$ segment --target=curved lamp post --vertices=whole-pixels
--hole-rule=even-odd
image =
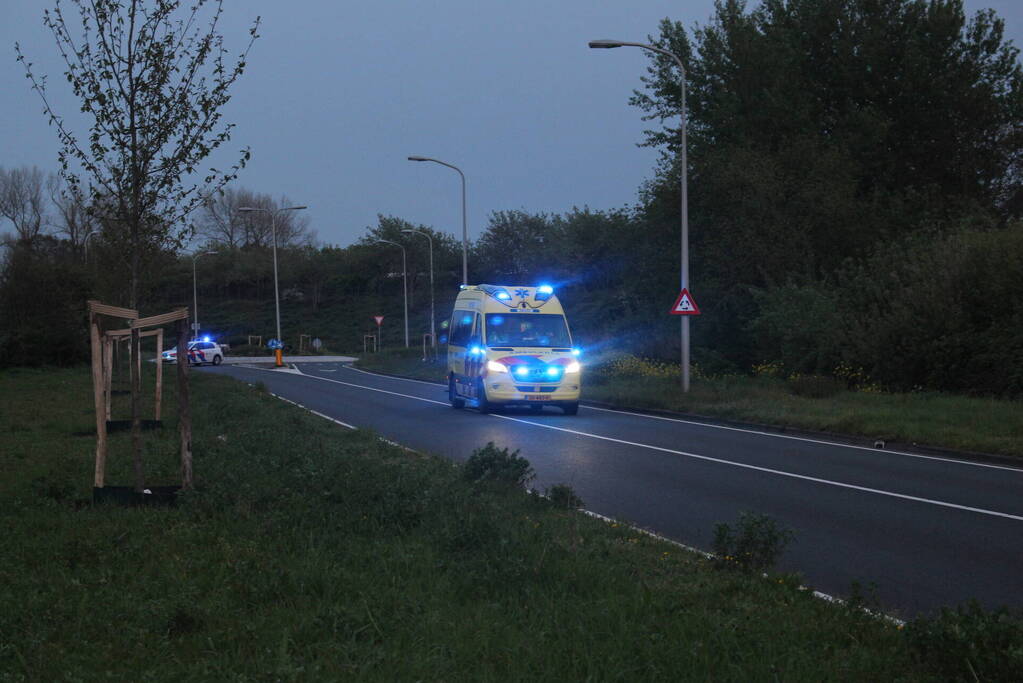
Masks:
[[[432,247],[432,237],[427,233],[422,231],[411,229],[403,229],[401,232],[408,234],[418,234],[427,238],[429,242],[430,285],[431,317],[431,345],[435,348],[437,344],[435,329],[434,289],[434,273]]]
[[[462,285],[467,285],[467,256],[468,246],[467,229],[466,206],[466,182],[464,173],[455,165],[437,159],[413,155],[408,157],[408,161],[427,162],[433,162],[447,167],[453,169],[458,172],[461,178],[462,199],[463,255],[462,261],[463,269]]]
[[[302,210],[308,207],[303,205],[274,209],[251,207],[240,207],[236,210],[240,212],[264,212],[270,214],[272,231],[275,299],[276,317],[276,328],[277,340],[282,343],[280,320],[280,313],[278,279],[277,250],[276,225],[276,217],[278,213],[289,211]],[[279,367],[283,365],[279,348],[275,354],[276,360],[276,365]]]
[[[193,341],[197,340],[198,336],[198,332],[200,328],[197,310],[197,295],[196,272],[196,262],[199,257],[203,255],[209,255],[217,252],[212,251],[196,252],[192,257],[193,265],[193,309],[192,311],[194,331],[192,338]]]
[[[681,146],[680,150],[681,222],[681,289],[687,289],[689,285],[688,262],[688,223],[687,180],[687,148],[686,81],[686,71],[680,58],[673,52],[648,44],[604,39],[591,41],[587,44],[592,48],[606,49],[626,46],[637,47],[668,56],[674,60],[679,69],[681,76],[680,93],[681,91],[680,128]],[[681,319],[681,383],[683,392],[688,392],[690,384],[690,341],[689,316],[683,315]]]
[[[407,286],[407,269],[406,250],[404,246],[399,243],[379,238],[376,242],[390,244],[398,247],[402,250],[403,260],[403,280],[404,302],[404,320],[405,342],[406,349],[409,347],[408,307]]]

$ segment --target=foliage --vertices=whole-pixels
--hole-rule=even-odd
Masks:
[[[0,273],[0,356],[0,367],[52,365],[73,365],[87,359],[87,334],[85,324],[86,303],[89,292],[89,282],[77,251],[67,242],[47,236],[36,236],[33,240],[16,242],[7,249]]]
[[[558,508],[567,509],[578,509],[585,506],[584,502],[568,484],[557,484],[544,491],[551,504]]]
[[[510,484],[521,487],[526,485],[536,476],[527,460],[518,455],[518,450],[511,453],[505,448],[499,448],[492,442],[488,442],[484,447],[476,449],[464,465],[463,475],[466,480],[474,482],[494,482]]]
[[[44,12],[44,23],[51,31],[66,65],[64,76],[92,122],[85,139],[68,127],[46,98],[45,77],[38,77],[18,47],[18,58],[44,103],[44,109],[61,142],[61,175],[67,180],[69,193],[77,197],[87,196],[91,210],[99,217],[107,238],[125,248],[130,276],[129,307],[138,307],[138,282],[148,253],[176,241],[175,228],[203,199],[204,194],[193,177],[199,164],[230,138],[231,125],[221,125],[221,109],[230,99],[228,91],[244,69],[248,47],[232,68],[224,62],[227,51],[216,28],[222,12],[220,0],[200,0],[179,14],[180,0],[154,0],[151,5],[141,0],[73,0],[82,26],[76,31],[60,4]],[[201,184],[219,187],[231,180],[248,158],[247,150],[229,173],[210,168]],[[200,28],[206,4],[212,6],[207,30]],[[250,44],[256,39],[257,21],[250,31]]]
[[[749,512],[742,512],[734,526],[726,523],[720,523],[715,526],[713,546],[713,550],[721,566],[756,572],[762,572],[772,568],[792,538],[791,530],[781,528],[775,520],[765,515]]]
[[[952,608],[943,608],[936,616],[919,618],[910,622],[906,628],[907,640],[921,664],[943,680],[954,681],[1016,681],[1023,670],[1023,614],[1011,612],[1003,607],[988,612],[974,601]]]

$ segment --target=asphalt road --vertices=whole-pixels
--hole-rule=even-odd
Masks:
[[[224,373],[248,382],[261,381],[274,393],[353,427],[371,428],[384,437],[417,450],[463,461],[489,441],[520,452],[538,473],[534,485],[542,489],[558,483],[568,483],[593,511],[641,526],[685,544],[710,550],[715,523],[734,521],[742,510],[767,514],[794,531],[794,539],[776,569],[801,573],[807,584],[830,595],[847,596],[854,582],[874,589],[884,611],[903,618],[977,598],[983,605],[1023,608],[1023,468],[872,449],[811,439],[582,406],[577,416],[565,416],[550,406],[538,415],[517,408],[490,415],[451,408],[440,385],[369,374],[338,363],[305,362],[299,373],[222,366],[201,371]]]

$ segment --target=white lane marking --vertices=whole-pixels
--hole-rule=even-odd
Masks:
[[[356,372],[376,377],[388,379],[392,379],[429,385],[437,387],[444,388],[443,383],[419,380],[382,374],[358,369],[346,364],[341,367]]]
[[[917,454],[894,450],[885,450],[834,441],[823,440],[765,431],[728,426],[677,418],[639,413],[624,410],[603,408],[582,404],[581,407],[591,410],[627,415],[635,417],[672,422],[707,428],[723,430],[817,444],[892,455],[951,463],[955,464],[1023,473],[1023,468],[1011,466],[991,464],[945,457]],[[345,367],[351,370],[374,376],[441,386],[436,383],[379,374],[358,369],[345,364]]]
[[[728,460],[651,445],[634,442],[533,422],[519,418],[497,414],[491,414],[495,417],[553,430],[606,441],[664,452],[707,461],[828,485],[918,502],[1005,518],[1023,522],[1023,516],[951,503],[850,484]]]
[[[590,438],[668,453],[721,464],[827,485],[954,509],[1014,520],[1023,522],[1022,516],[947,502],[861,486],[738,462],[668,448],[645,444],[534,422],[520,418],[491,413],[490,416],[533,426]],[[423,402],[447,406],[448,403],[376,388],[359,385],[311,375],[303,375],[304,377],[411,399]]]
[[[930,456],[899,451],[873,448],[844,443],[742,428],[661,416],[638,413],[622,410],[602,408],[586,405],[586,409],[622,414],[631,416],[679,423],[696,426],[792,440],[810,443],[839,447],[900,456],[938,461],[984,468],[1012,471],[1018,473],[1023,473],[1023,468],[996,465],[958,459],[935,456]]]
[[[635,531],[709,559],[717,559],[714,554],[669,538],[648,529],[625,523],[627,526]],[[307,407],[271,392],[271,394],[281,400],[296,406],[320,417],[355,431],[358,428]],[[860,608],[867,614],[887,620],[901,627],[905,622],[887,614],[872,611],[865,608]],[[830,602],[844,605],[846,601],[814,589],[811,594],[817,598]],[[610,524],[615,523],[614,519],[591,510],[579,509],[582,513]],[[383,442],[400,448],[406,451],[416,453],[416,450],[381,437],[377,437]],[[799,590],[810,590],[800,585]]]
[[[293,405],[320,417],[352,430],[357,430],[358,428],[350,424],[341,421],[319,412],[311,409],[303,405],[272,392],[268,392],[273,396],[285,402]]]

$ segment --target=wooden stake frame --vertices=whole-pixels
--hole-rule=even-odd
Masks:
[[[93,386],[97,436],[94,476],[94,486],[102,489],[105,485],[105,474],[108,445],[107,424],[110,414],[113,345],[120,337],[131,336],[136,337],[155,336],[157,344],[155,419],[160,420],[162,397],[162,364],[163,328],[143,331],[143,328],[160,326],[177,321],[178,349],[186,349],[186,354],[179,354],[178,364],[179,427],[182,482],[182,489],[189,489],[193,487],[190,407],[189,403],[187,350],[189,313],[186,307],[167,313],[140,319],[136,310],[111,306],[91,299],[88,303]],[[128,329],[103,330],[100,316],[129,321]],[[129,361],[135,364],[137,378],[141,378],[141,352]],[[131,390],[136,393],[139,388],[133,381]]]

